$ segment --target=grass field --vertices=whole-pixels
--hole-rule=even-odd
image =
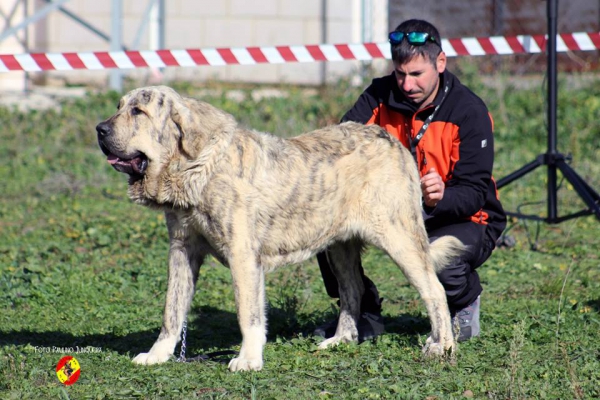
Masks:
[[[455,364],[422,359],[420,349],[430,328],[419,298],[387,256],[369,248],[363,264],[385,300],[386,333],[375,341],[318,351],[318,340],[310,335],[315,326],[335,316],[335,302],[326,296],[315,260],[268,274],[269,332],[263,372],[228,373],[226,356],[208,361],[139,367],[129,361],[138,353],[149,349],[159,332],[166,285],[167,234],[162,214],[131,204],[126,196],[126,179],[111,168],[95,144],[95,125],[114,111],[119,94],[105,93],[65,102],[61,112],[0,109],[0,322],[0,399],[119,399],[123,398],[206,399],[586,399],[600,398],[600,221],[588,216],[553,225],[511,220],[508,233],[516,239],[515,247],[498,249],[480,271],[484,287],[482,298],[482,336],[460,345]],[[253,128],[292,135],[337,121],[362,89],[342,83],[311,93],[298,88],[285,88],[288,97],[252,100],[250,88],[239,89],[246,98],[234,100],[214,84],[210,92],[180,84],[177,89],[206,98]],[[487,102],[496,120],[497,178],[506,175],[545,151],[545,104],[542,90],[491,89],[465,71],[466,80]],[[212,260],[202,270],[188,325],[187,356],[238,348],[240,340],[229,271]],[[595,190],[600,190],[600,80],[576,89],[562,88],[559,95],[559,149],[573,155],[572,165]],[[545,215],[545,169],[540,169],[500,191],[507,209]],[[70,387],[60,383],[54,369],[64,355],[75,356],[81,365],[80,379]],[[560,214],[584,208],[571,186],[563,181],[559,189]]]

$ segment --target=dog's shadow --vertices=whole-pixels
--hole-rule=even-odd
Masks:
[[[422,345],[419,341],[419,336],[429,335],[431,331],[431,327],[429,319],[423,316],[417,316],[409,314],[403,314],[398,316],[390,317],[389,316],[384,318],[386,334],[394,334],[407,337],[409,341],[412,345]]]
[[[45,331],[41,332],[33,331],[14,331],[0,332],[0,346],[14,345],[15,346],[24,346],[29,345],[35,347],[36,352],[68,353],[86,350],[90,352],[109,350],[113,350],[120,354],[133,354],[143,350],[144,343],[152,343],[152,337],[156,338],[158,331],[147,331],[135,332],[123,335],[113,334],[99,334],[77,335],[60,331]]]
[[[142,352],[147,352],[156,340],[160,332],[160,325],[155,328],[123,334],[113,333],[78,335],[61,331],[37,331],[29,330],[0,332],[0,346],[12,345],[17,346],[24,346],[29,345],[35,347],[37,351],[63,352],[74,351],[102,351],[108,350],[132,357]],[[228,348],[240,343],[241,337],[235,313],[225,311],[210,307],[204,307],[200,310],[194,308],[190,313],[197,315],[188,326],[187,342],[189,350],[193,349],[204,350],[219,348]],[[176,351],[180,348],[178,344]]]
[[[160,325],[157,328],[123,334],[113,333],[79,335],[58,331],[16,331],[0,332],[0,346],[12,345],[17,346],[29,345],[39,349],[68,352],[80,349],[93,348],[102,351],[110,350],[131,357],[143,352],[147,352],[156,340],[160,331]],[[186,346],[186,358],[200,357],[206,359],[204,353],[217,354],[216,361],[223,361],[222,352],[230,359],[234,353],[231,349],[241,343],[241,336],[236,314],[211,307],[193,308],[189,314],[194,315],[187,327]],[[288,312],[271,306],[269,310],[269,324],[268,341],[272,341],[277,337],[287,340],[303,335],[305,337],[311,336],[316,326],[336,318],[335,313],[326,313],[313,322],[299,323],[295,317]],[[411,315],[402,315],[395,317],[385,317],[385,333],[411,336],[410,341],[416,344],[418,340],[418,334],[428,334],[430,327],[428,319]],[[175,350],[175,356],[179,357],[180,343]]]
[[[338,314],[330,311],[320,315],[311,322],[299,323],[294,314],[291,314],[287,311],[272,307],[269,310],[269,325],[268,340],[271,341],[278,337],[287,340],[301,336],[308,337],[312,336],[316,327],[328,323],[337,319]],[[419,345],[419,336],[428,335],[431,331],[430,321],[426,316],[410,314],[402,314],[393,316],[384,316],[384,320],[385,334],[397,335],[407,337],[410,343],[415,345]]]

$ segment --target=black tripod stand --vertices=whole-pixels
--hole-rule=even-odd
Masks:
[[[542,221],[549,223],[559,223],[577,217],[594,214],[600,221],[600,197],[566,162],[566,157],[557,151],[556,111],[557,107],[557,66],[556,45],[558,0],[547,0],[548,32],[547,46],[546,51],[548,55],[548,108],[547,112],[548,124],[548,148],[546,154],[541,154],[533,161],[525,165],[516,171],[497,181],[497,187],[501,188],[541,166],[546,165],[548,169],[547,202],[547,208],[548,212],[546,218],[536,216],[510,212],[506,214],[520,218]],[[575,190],[589,208],[569,215],[559,217],[557,211],[557,170],[561,171],[562,175],[570,182]]]

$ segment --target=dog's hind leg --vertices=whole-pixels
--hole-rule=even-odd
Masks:
[[[177,237],[177,233],[169,226],[171,241],[169,255],[168,285],[163,318],[163,324],[158,338],[148,353],[141,353],[134,358],[133,362],[139,364],[155,364],[167,361],[172,355],[180,336],[183,324],[191,304],[200,267],[205,255],[199,250],[200,246],[194,241],[185,241],[181,238]]]
[[[340,297],[340,313],[336,332],[334,336],[323,341],[318,347],[322,349],[345,342],[358,342],[358,336],[357,324],[360,313],[360,303],[365,289],[360,274],[359,268],[361,243],[355,240],[351,240],[343,243],[336,243],[328,249],[328,255],[332,270],[338,282]]]
[[[425,231],[411,232],[401,231],[390,226],[391,233],[383,237],[380,242],[382,249],[386,251],[402,271],[412,286],[417,290],[425,305],[429,316],[432,332],[423,349],[424,353],[429,356],[443,356],[454,351],[455,347],[451,326],[450,314],[444,289],[436,275],[433,263],[429,253],[429,244]]]

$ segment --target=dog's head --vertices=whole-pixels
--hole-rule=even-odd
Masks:
[[[171,88],[163,86],[136,88],[121,98],[116,113],[96,126],[99,146],[106,156],[109,163],[118,171],[128,174],[130,185],[149,180],[155,181],[163,169],[175,159],[185,158],[191,161],[198,156],[209,139],[214,135],[227,130],[236,124],[232,116],[206,103],[181,96]]]

